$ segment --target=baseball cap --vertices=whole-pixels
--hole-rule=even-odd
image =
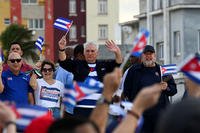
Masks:
[[[150,45],[146,45],[143,51],[143,53],[150,52],[155,53],[155,51],[154,47]]]

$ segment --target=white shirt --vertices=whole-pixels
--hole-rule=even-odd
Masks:
[[[64,85],[64,84],[57,80],[55,80],[55,83],[51,85],[47,83],[44,79],[37,79],[37,85],[38,83],[37,90],[35,90],[35,97],[36,105],[37,105],[49,108],[52,107],[56,107],[60,108],[60,98],[63,97]]]

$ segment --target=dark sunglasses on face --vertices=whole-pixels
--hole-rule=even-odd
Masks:
[[[17,63],[21,62],[22,59],[11,59],[9,61],[12,63],[18,62]]]
[[[45,72],[52,72],[54,70],[51,68],[43,68],[42,71]]]

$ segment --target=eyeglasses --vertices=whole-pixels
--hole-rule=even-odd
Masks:
[[[42,71],[45,72],[52,72],[53,70],[53,68],[43,68]]]
[[[21,62],[22,59],[10,59],[8,60],[12,63],[18,62],[17,63]]]

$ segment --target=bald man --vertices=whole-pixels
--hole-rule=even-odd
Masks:
[[[22,72],[20,71],[22,64],[22,59],[20,54],[16,52],[12,52],[10,53],[9,54],[7,63],[8,65],[8,70],[2,72],[3,68],[1,63],[0,68],[0,100],[5,101],[12,101],[16,103],[17,104],[27,104],[29,103],[34,104],[32,92],[34,92],[33,91],[29,84],[30,77],[26,75]]]

